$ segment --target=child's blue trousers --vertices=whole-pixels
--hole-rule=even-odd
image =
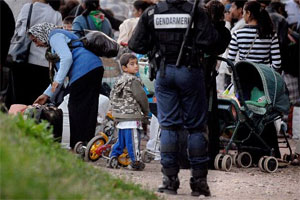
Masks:
[[[127,148],[128,154],[132,162],[139,161],[140,161],[140,148],[139,150],[140,144],[140,137],[139,130],[135,128],[131,129],[119,129],[118,132],[118,138],[117,142],[113,145],[112,150],[110,156],[111,157],[115,156],[116,157],[120,156],[123,152],[124,148]]]

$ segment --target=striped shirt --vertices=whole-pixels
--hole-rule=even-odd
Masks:
[[[229,45],[229,50],[228,59],[234,62],[238,52],[239,54],[239,60],[245,60],[257,63],[271,65],[272,67],[277,69],[281,67],[281,59],[279,45],[278,40],[276,32],[273,37],[269,37],[262,39],[259,38],[257,28],[258,27],[254,26],[247,25],[243,28],[238,30],[233,33],[231,41]]]

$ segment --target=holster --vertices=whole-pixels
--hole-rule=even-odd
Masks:
[[[157,71],[159,70],[160,66],[161,59],[161,55],[160,53],[155,51],[156,50],[152,50],[155,52],[149,54],[148,56],[149,58],[149,77],[150,81],[153,81],[156,77]]]
[[[156,77],[157,69],[157,65],[155,60],[153,59],[149,61],[149,77],[150,81],[153,81]]]

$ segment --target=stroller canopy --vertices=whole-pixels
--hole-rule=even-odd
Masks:
[[[251,91],[253,90],[254,86],[264,92],[266,100],[267,100],[267,104],[272,106],[276,110],[282,113],[288,113],[290,105],[289,102],[289,98],[287,94],[285,83],[279,73],[275,72],[275,70],[268,66],[263,64],[259,64],[246,61],[240,61],[235,65],[240,84],[242,89],[245,100],[250,100]]]

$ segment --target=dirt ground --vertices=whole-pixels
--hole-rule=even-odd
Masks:
[[[300,167],[289,165],[284,168],[279,168],[277,172],[272,174],[263,172],[258,168],[254,167],[245,169],[233,167],[230,172],[227,172],[215,170],[209,170],[208,177],[208,184],[209,184],[212,196],[208,198],[200,197],[205,199],[218,200],[250,199],[253,200],[300,200]],[[131,171],[126,168],[114,169],[110,169],[106,168],[106,160],[102,159],[94,163],[96,167],[100,167],[113,175],[134,183],[138,184],[147,189],[152,191],[156,191],[157,187],[161,184],[162,175],[160,171],[161,167],[159,161],[152,161],[146,165],[145,171]],[[180,182],[180,187],[178,191],[178,195],[168,195],[155,192],[160,196],[164,199],[187,200],[199,199],[199,198],[190,196],[190,192],[189,182],[190,174],[189,170],[181,170],[179,174]],[[295,148],[295,142],[291,140],[291,144],[293,151]],[[286,153],[288,149],[281,149],[281,153]]]

